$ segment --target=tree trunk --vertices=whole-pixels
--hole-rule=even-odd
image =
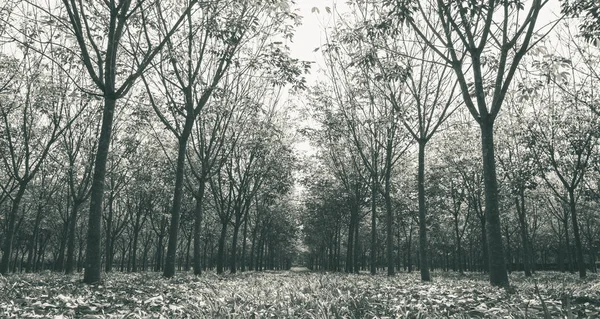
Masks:
[[[360,260],[359,258],[360,252],[359,230],[360,224],[359,208],[358,206],[354,209],[356,209],[356,217],[354,231],[354,242],[355,240],[354,247],[354,273],[358,274],[360,270],[359,264]]]
[[[237,243],[238,239],[239,229],[241,225],[240,217],[240,213],[236,212],[236,216],[234,225],[233,230],[232,244],[231,249],[230,271],[232,274],[236,273],[237,269]]]
[[[77,215],[81,202],[75,201],[72,208],[71,216],[69,222],[69,226],[67,248],[66,262],[65,269],[65,274],[72,274],[74,270],[75,241],[75,237],[77,221]]]
[[[39,228],[42,217],[42,207],[43,206],[39,205],[37,211],[32,234],[28,246],[29,253],[28,255],[26,269],[25,271],[29,273],[34,270],[33,264],[35,259],[35,255],[37,252],[36,246],[38,237]]]
[[[193,265],[194,275],[201,275],[202,271],[201,254],[201,229],[203,214],[203,201],[205,186],[205,181],[201,180],[199,183],[199,187],[198,192],[196,195],[196,206],[194,212],[194,230],[193,260]]]
[[[219,240],[218,246],[217,261],[217,274],[222,274],[224,269],[225,247],[225,242],[227,230],[227,222],[223,222],[222,225]]]
[[[141,227],[140,224],[140,219],[141,209],[142,208],[138,207],[138,212],[134,226],[134,230],[132,247],[131,256],[131,270],[132,272],[136,272],[138,271],[137,260],[137,252],[139,237],[139,232]]]
[[[255,225],[253,229],[252,237],[252,241],[251,245],[252,245],[250,252],[250,257],[249,266],[250,270],[256,270],[254,262],[255,258],[255,255],[257,251],[257,242],[256,242],[258,227],[259,229],[258,216],[256,222],[255,220]]]
[[[109,200],[108,217],[106,221],[106,227],[105,262],[105,272],[111,272],[113,267],[114,245],[112,233],[113,233],[112,228],[112,221],[114,213],[113,208],[114,195],[111,189],[111,195],[110,193]]]
[[[424,174],[425,164],[425,141],[419,141],[418,166],[418,195],[419,217],[419,252],[421,281],[431,281],[429,269],[429,263],[427,235],[426,213],[425,192],[425,178]]]
[[[524,266],[524,272],[526,277],[532,277],[531,266],[531,254],[532,254],[529,242],[528,228],[525,210],[525,201],[524,190],[520,188],[519,194],[519,198],[516,199],[516,203],[519,222],[521,239],[522,243],[522,255]]]
[[[371,180],[372,178],[371,185],[371,240],[370,263],[370,271],[371,275],[375,275],[376,273],[377,247],[377,236],[376,221],[377,215],[376,208],[377,186],[377,175],[372,173]],[[374,161],[372,165],[377,165]]]
[[[577,219],[577,215],[575,199],[574,190],[572,189],[568,189],[569,197],[569,205],[571,216],[572,225],[573,231],[576,247],[577,263],[579,272],[579,277],[583,279],[586,277],[586,267],[585,262],[583,256],[583,249],[579,229],[579,225]]]
[[[564,229],[565,229],[565,250],[567,257],[568,266],[568,270],[571,274],[572,273],[574,268],[573,267],[572,256],[571,251],[570,238],[568,230],[568,210],[564,209],[564,215],[562,220]]]
[[[107,85],[104,96],[104,103],[102,124],[98,143],[98,147],[95,158],[94,171],[90,193],[90,206],[88,222],[86,257],[84,276],[84,283],[90,284],[101,281],[101,237],[102,202],[103,200],[107,158],[110,145],[116,100],[112,91],[111,85]],[[114,83],[113,81],[112,88],[114,90]]]
[[[481,125],[483,172],[485,191],[485,210],[487,233],[487,239],[490,277],[490,283],[494,286],[507,287],[509,283],[506,267],[502,239],[498,195],[498,190],[495,161],[493,131],[493,122],[486,120],[482,120]]]
[[[349,224],[347,244],[347,252],[346,257],[345,272],[349,273],[353,273],[354,259],[353,255],[354,249],[354,229],[358,212],[357,209],[356,204],[353,200],[352,204],[350,220]]]
[[[165,265],[163,276],[167,278],[174,276],[175,271],[177,243],[181,206],[181,201],[183,193],[183,183],[185,163],[185,158],[188,138],[191,130],[193,119],[189,125],[187,118],[184,129],[179,139],[178,154],[176,168],[175,185],[171,215],[171,219],[168,243]]]
[[[21,184],[13,200],[12,206],[9,212],[8,220],[8,224],[6,229],[6,233],[4,241],[3,254],[2,259],[0,265],[0,274],[4,275],[8,273],[10,264],[10,259],[12,252],[14,237],[16,230],[16,225],[17,215],[19,208],[20,203],[22,199],[26,189],[26,184]]]
[[[244,221],[243,234],[242,252],[241,259],[241,272],[245,272],[246,270],[246,263],[247,257],[246,259],[247,241],[247,229],[248,217],[247,215]]]
[[[461,238],[458,223],[458,212],[455,212],[454,219],[455,240],[456,248],[456,253],[455,260],[456,266],[455,266],[458,270],[460,274],[463,274],[464,272],[462,261],[462,255]]]

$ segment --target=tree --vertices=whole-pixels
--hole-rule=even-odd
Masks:
[[[147,23],[144,12],[156,6],[157,2],[146,3],[142,1],[135,3],[131,0],[96,2],[78,2],[74,0],[62,0],[68,19],[68,33],[73,36],[79,50],[81,61],[104,102],[102,109],[102,120],[95,158],[90,198],[90,206],[88,222],[86,256],[84,282],[89,284],[99,282],[101,278],[101,233],[102,205],[107,161],[117,100],[126,95],[154,58],[162,49],[170,37],[179,27],[198,0],[191,0],[183,6],[183,13],[179,15],[175,12],[181,12],[181,4],[171,6],[170,15],[176,17],[170,27],[162,26],[168,30],[160,41],[155,41],[146,33],[133,26],[138,22]],[[136,43],[128,50],[122,49],[123,37],[126,33],[147,43]],[[137,67],[131,64],[132,56],[136,56]],[[131,66],[128,74],[121,73],[127,71],[126,65]],[[61,20],[50,12],[52,19]],[[137,38],[136,34],[145,35]],[[127,52],[129,56],[121,52]]]
[[[26,47],[22,49],[23,59],[17,64],[10,64],[6,67],[19,66],[11,71],[22,75],[14,78],[2,94],[0,105],[0,119],[2,123],[1,158],[5,174],[10,176],[10,180],[14,181],[14,186],[3,187],[3,190],[11,200],[11,207],[7,215],[7,230],[0,267],[0,274],[6,274],[9,269],[9,265],[20,206],[28,186],[43,166],[49,154],[52,147],[74,119],[65,119],[65,111],[70,107],[68,93],[72,92],[68,83],[59,83],[60,71],[48,64]],[[73,113],[80,113],[81,109],[73,109]]]
[[[545,94],[540,94],[540,98],[544,101],[545,109],[537,109],[529,126],[530,140],[536,160],[543,173],[542,177],[553,193],[567,205],[571,218],[573,234],[575,240],[578,270],[580,278],[584,278],[586,274],[586,269],[577,211],[578,190],[583,183],[585,175],[589,170],[590,163],[597,153],[597,143],[599,136],[598,128],[599,118],[588,108],[582,108],[577,99],[573,99],[569,96],[560,95],[550,86]],[[567,110],[558,106],[568,104]]]
[[[376,63],[379,67],[381,75],[384,94],[399,115],[401,122],[410,135],[418,143],[418,171],[417,178],[419,217],[419,247],[421,280],[430,281],[427,233],[427,219],[425,173],[426,146],[441,125],[453,114],[457,107],[454,93],[458,83],[450,78],[450,68],[442,63],[426,45],[418,42],[408,36],[402,38],[403,46],[399,50],[387,41],[385,41],[388,53],[382,57],[376,57]],[[406,66],[400,67],[396,61],[401,60],[406,56]],[[403,88],[405,81],[407,90]]]
[[[494,123],[499,113],[521,60],[536,42],[534,35],[538,18],[547,0],[536,0],[531,3],[523,19],[519,12],[525,10],[525,5],[520,1],[513,2],[489,0],[469,3],[456,2],[446,3],[442,1],[423,3],[419,1],[398,2],[386,1],[391,7],[396,19],[408,25],[430,49],[437,53],[447,64],[451,65],[457,78],[465,105],[480,127],[485,191],[485,202],[488,252],[491,284],[495,286],[508,286],[509,282],[506,270],[502,241],[494,145]],[[429,38],[427,34],[432,34],[434,39]]]

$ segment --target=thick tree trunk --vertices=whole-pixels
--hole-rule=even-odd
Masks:
[[[12,206],[9,212],[7,230],[5,235],[2,259],[0,265],[0,274],[4,275],[8,273],[9,271],[10,262],[16,229],[17,214],[19,209],[19,206],[25,192],[26,188],[26,184],[21,184],[13,200]]]
[[[424,174],[425,164],[425,141],[419,141],[418,166],[418,195],[419,217],[419,246],[420,268],[421,280],[426,281],[431,281],[429,269],[429,261],[428,250],[427,233],[426,214],[425,191],[425,178]]]
[[[103,200],[107,158],[110,145],[116,100],[111,90],[111,86],[107,84],[104,100],[103,117],[95,160],[94,167],[90,198],[90,206],[88,222],[86,257],[84,276],[84,282],[89,284],[101,281],[101,237],[102,202]],[[114,82],[112,86],[114,90]]]
[[[483,172],[485,191],[485,210],[487,233],[487,239],[490,277],[490,283],[494,286],[507,287],[509,283],[506,267],[502,239],[498,195],[498,190],[495,161],[494,149],[493,122],[482,120],[481,125]]]
[[[171,219],[165,266],[163,274],[164,277],[169,278],[175,275],[177,241],[181,207],[181,201],[183,193],[183,183],[187,142],[193,122],[193,119],[189,125],[187,119],[186,120],[185,127],[179,139],[178,148],[178,154],[176,168],[175,185],[172,208],[171,211]]]
[[[205,186],[205,181],[201,180],[199,183],[198,193],[196,195],[196,204],[194,212],[194,230],[193,259],[193,265],[194,275],[199,275],[202,273],[201,252],[201,230],[203,214],[203,201]]]
[[[577,263],[579,272],[579,277],[583,279],[586,277],[586,267],[585,262],[583,256],[583,249],[580,234],[578,221],[577,216],[575,197],[573,188],[568,190],[569,196],[569,205],[571,216],[572,225],[573,231],[576,247]]]

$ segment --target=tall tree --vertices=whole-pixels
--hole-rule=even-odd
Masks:
[[[102,109],[102,120],[95,158],[90,198],[90,207],[88,219],[84,282],[89,284],[101,281],[101,235],[102,205],[107,161],[117,100],[126,95],[131,89],[135,82],[162,49],[172,34],[178,29],[198,0],[191,0],[182,6],[179,2],[173,3],[168,13],[172,18],[173,23],[170,27],[160,26],[169,29],[159,42],[149,36],[145,36],[143,31],[135,27],[136,23],[143,20],[152,8],[158,9],[158,1],[149,2],[128,0],[96,2],[85,2],[73,0],[63,0],[62,3],[67,15],[68,33],[73,36],[79,50],[81,60],[104,103]],[[123,37],[126,33],[136,39],[140,39],[139,43],[133,45],[127,50],[123,49],[124,44]],[[136,56],[137,66],[132,64],[132,56]],[[62,19],[54,15],[53,18],[57,20]]]
[[[392,16],[410,27],[428,47],[452,67],[457,78],[465,105],[480,127],[485,191],[485,202],[488,252],[491,284],[495,286],[508,286],[509,282],[507,274],[502,240],[494,145],[494,123],[499,113],[521,60],[536,42],[533,38],[538,18],[548,0],[534,0],[529,6],[524,17],[519,13],[525,10],[525,4],[521,1],[512,2],[508,1],[484,0],[466,3],[460,2],[446,2],[439,0],[426,2],[416,1],[399,2],[386,1],[392,8]],[[433,41],[428,35],[434,35]]]

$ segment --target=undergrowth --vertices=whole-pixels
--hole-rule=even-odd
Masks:
[[[211,273],[196,277],[188,273],[177,274],[173,279],[164,279],[157,273],[124,274],[120,273],[107,274],[102,284],[91,286],[81,283],[81,275],[67,276],[55,273],[23,274],[0,277],[0,318],[257,318],[509,318],[600,318],[600,281],[595,274],[582,281],[572,274],[550,273],[539,273],[530,279],[518,274],[511,275],[511,287],[507,289],[490,287],[484,274],[435,273],[431,283],[422,283],[417,274],[402,273],[390,278],[383,275],[289,272],[250,272],[234,275],[217,276]]]

